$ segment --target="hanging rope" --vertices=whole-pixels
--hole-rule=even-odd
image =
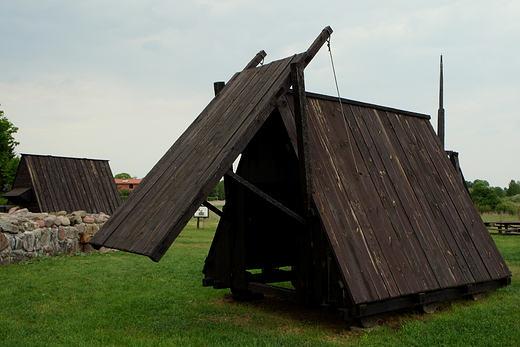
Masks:
[[[340,110],[344,124],[346,129],[347,137],[347,141],[349,145],[356,172],[359,173],[356,160],[354,154],[353,145],[350,139],[349,124],[347,123],[346,116],[344,111],[339,88],[333,57],[330,42],[331,44],[330,37],[327,40],[327,45],[329,53],[332,69],[338,99],[340,107]]]

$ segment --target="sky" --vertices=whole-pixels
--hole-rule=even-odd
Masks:
[[[446,111],[446,149],[457,151],[466,180],[485,179],[493,186],[507,187],[511,179],[520,180],[520,160],[515,160],[520,126],[520,1],[494,0],[449,1],[397,0],[332,1],[280,0],[251,1],[247,0],[142,1],[134,0],[73,1],[57,0],[0,0],[0,109],[19,130],[15,137],[18,142],[17,153],[63,156],[109,160],[113,174],[125,172],[138,178],[143,178],[213,98],[213,82],[228,80],[261,50],[267,51],[266,63],[305,51],[326,26],[332,26],[331,48],[341,97],[431,115],[433,128],[437,128],[439,76],[439,56],[444,55],[444,107]],[[324,46],[304,72],[307,91],[337,96],[329,53]]]

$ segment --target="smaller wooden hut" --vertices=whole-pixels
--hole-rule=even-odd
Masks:
[[[112,214],[117,208],[121,202],[109,164],[107,160],[101,160],[81,158],[60,157],[47,155],[22,154],[20,164],[14,181],[12,190],[3,195],[8,200],[8,204],[27,208],[33,212],[47,212],[84,210],[93,213],[102,213]]]

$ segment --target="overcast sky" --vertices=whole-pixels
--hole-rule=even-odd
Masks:
[[[40,0],[0,1],[0,108],[19,130],[16,136],[18,153],[109,159],[113,174],[124,172],[142,179],[213,97],[213,81],[226,81],[260,50],[267,51],[266,63],[306,50],[325,26],[333,27],[331,46],[342,97],[431,115],[433,127],[437,127],[439,56],[444,56],[444,106],[446,110],[446,148],[460,152],[461,165],[467,180],[486,179],[491,185],[505,187],[511,179],[520,180],[520,162],[518,158],[520,113],[520,1],[490,0],[455,1],[417,0],[413,1],[371,0],[358,1],[246,0],[145,1],[119,0],[88,1]],[[331,95],[336,93],[328,52],[325,46],[305,70],[306,90]]]

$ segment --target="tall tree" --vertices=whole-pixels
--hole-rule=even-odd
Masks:
[[[482,181],[475,183],[471,192],[471,197],[478,210],[482,212],[487,210],[491,211],[495,209],[495,208],[501,201],[494,191],[490,188]]]
[[[15,147],[20,143],[15,140],[13,135],[19,130],[4,116],[4,112],[0,109],[0,186],[0,190],[5,191],[9,190],[13,182],[19,161],[15,152]]]
[[[515,182],[514,180],[511,180],[508,187],[506,191],[507,196],[514,196],[520,194],[520,186],[519,182]]]

